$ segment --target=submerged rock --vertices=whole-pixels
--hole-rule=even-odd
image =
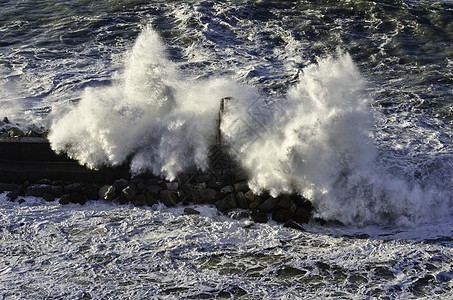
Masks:
[[[196,215],[200,214],[200,212],[192,208],[188,207],[187,206],[184,210],[184,213],[190,215]]]
[[[286,221],[283,226],[289,228],[291,228],[302,231],[305,231],[305,229],[297,223],[295,221],[291,220],[287,221]]]

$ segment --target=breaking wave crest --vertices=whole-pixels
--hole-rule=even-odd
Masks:
[[[220,98],[231,97],[227,102],[221,125],[222,137],[234,156],[248,172],[250,187],[257,192],[268,191],[274,195],[285,192],[296,192],[312,200],[320,216],[355,224],[382,223],[410,224],[430,216],[438,216],[443,212],[448,214],[448,198],[440,191],[423,189],[417,185],[391,175],[380,165],[372,136],[373,126],[369,96],[364,91],[365,82],[350,56],[340,52],[333,56],[323,58],[301,70],[298,82],[280,99],[267,99],[255,88],[230,79],[216,78],[196,80],[181,72],[174,63],[166,58],[164,45],[152,28],[146,28],[140,35],[127,57],[124,71],[114,83],[107,87],[86,89],[78,106],[55,118],[49,138],[55,152],[65,152],[71,157],[92,168],[129,162],[132,174],[148,172],[173,180],[178,173],[190,167],[206,169],[210,145],[215,142]]]
[[[108,87],[86,89],[81,100],[75,108],[55,119],[49,138],[53,149],[57,152],[66,152],[70,157],[91,168],[98,168],[104,165],[118,166],[128,161],[133,174],[151,171],[172,181],[178,173],[190,166],[195,166],[203,170],[206,166],[208,147],[215,139],[219,100],[225,94],[236,96],[238,89],[235,84],[227,80],[213,79],[208,82],[191,80],[181,75],[173,63],[165,57],[165,51],[162,41],[152,29],[147,28],[139,36],[132,50],[128,53],[124,71],[118,80]]]

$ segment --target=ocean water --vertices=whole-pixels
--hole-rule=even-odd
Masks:
[[[343,226],[306,224],[304,233],[271,222],[244,228],[244,222],[230,219],[209,206],[199,206],[200,216],[185,216],[182,208],[135,208],[100,201],[62,207],[30,196],[23,204],[7,202],[5,194],[0,195],[0,292],[4,299],[85,298],[103,299],[132,298],[280,298],[391,299],[400,298],[445,299],[453,297],[452,186],[453,2],[447,1],[24,1],[0,1],[0,118],[6,117],[26,130],[30,125],[49,129],[51,146],[90,167],[128,163],[132,174],[150,172],[172,181],[187,168],[207,169],[209,146],[215,143],[220,99],[227,98],[220,128],[226,147],[248,173],[249,186],[256,192],[296,192],[312,200],[318,217],[343,222]]]

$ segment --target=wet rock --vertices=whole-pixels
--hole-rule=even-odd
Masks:
[[[287,265],[285,266],[284,266],[276,272],[277,277],[290,278],[298,276],[300,276],[304,275],[308,272],[305,270],[303,270]]]
[[[294,201],[297,206],[300,207],[304,208],[306,211],[311,213],[313,210],[314,209],[312,203],[307,199],[302,196],[296,195],[293,198]]]
[[[9,119],[5,116],[3,119],[3,122],[6,124],[10,124],[10,123]]]
[[[177,182],[170,182],[165,184],[167,190],[172,191],[177,191],[179,187],[179,183]]]
[[[18,137],[24,137],[25,135],[24,133],[20,128],[16,127],[12,127],[8,132],[8,136],[11,137],[17,138]]]
[[[224,186],[223,182],[215,180],[213,180],[209,181],[206,185],[207,187],[205,188],[209,188],[214,189],[220,191],[220,189],[224,187]]]
[[[129,182],[127,179],[122,178],[114,181],[113,184],[112,184],[115,189],[115,191],[121,191],[128,186]]]
[[[252,209],[256,209],[264,202],[262,197],[258,196],[257,196],[252,203],[249,204],[249,208]]]
[[[160,193],[160,198],[163,204],[167,206],[167,207],[171,207],[176,206],[179,202],[179,196],[177,192],[173,191],[166,190],[162,190]]]
[[[205,203],[213,204],[217,201],[220,200],[220,194],[217,190],[206,188],[208,189],[201,190],[201,194],[202,202]]]
[[[64,185],[64,193],[68,194],[76,191],[78,192],[82,192],[82,190],[86,185],[86,183],[82,182],[75,182],[77,183],[72,183]]]
[[[116,198],[115,187],[112,185],[105,185],[100,188],[98,193],[99,197],[100,198],[105,200],[110,201]]]
[[[199,190],[203,190],[208,188],[208,184],[205,182],[201,182],[203,183],[197,183],[194,185],[193,186],[194,188]]]
[[[212,175],[208,174],[200,174],[196,176],[195,175],[194,181],[197,183],[208,182],[214,179]]]
[[[146,180],[144,178],[140,177],[133,177],[132,179],[131,177],[130,183],[132,183],[138,186],[139,183],[146,183]]]
[[[229,212],[228,215],[231,219],[239,220],[244,219],[249,219],[250,217],[250,213],[249,215],[248,211],[241,209],[237,210],[234,210]]]
[[[293,218],[296,222],[303,223],[308,223],[310,219],[311,215],[311,212],[309,212],[303,207],[298,207],[295,212]]]
[[[125,200],[130,201],[137,195],[138,191],[137,185],[133,183],[131,183],[121,191],[121,198],[122,196]]]
[[[258,207],[260,211],[261,210],[267,212],[269,212],[274,209],[277,205],[279,201],[279,199],[278,198],[270,197],[266,200]]]
[[[70,203],[71,196],[68,192],[68,194],[64,194],[59,200],[59,202],[61,205],[65,205]]]
[[[143,194],[136,194],[131,200],[132,203],[136,206],[143,206],[147,204],[146,196]]]
[[[85,204],[87,200],[86,198],[82,193],[78,192],[74,192],[70,194],[70,202],[73,203],[84,205]]]
[[[19,185],[18,189],[19,191],[19,195],[22,196],[26,196],[26,189],[31,185],[29,181],[25,181],[24,183]]]
[[[248,220],[244,222],[244,227],[247,228],[251,228],[255,223],[253,221],[249,220]]]
[[[145,193],[146,193],[148,186],[146,183],[142,182],[141,182],[137,184],[137,187],[140,192]]]
[[[272,219],[278,222],[282,222],[283,223],[290,220],[292,218],[293,214],[290,209],[278,209],[274,211],[272,215]]]
[[[52,185],[52,181],[49,179],[41,179],[36,182],[37,184],[46,185]]]
[[[305,231],[305,229],[297,223],[292,220],[288,220],[290,221],[286,221],[284,225],[283,225],[284,227],[291,228],[302,231]]]
[[[25,199],[22,198],[18,200],[18,203],[21,204],[26,202]]]
[[[285,209],[290,209],[291,205],[292,205],[292,201],[290,196],[288,195],[281,195],[278,199],[277,207]]]
[[[257,210],[254,210],[250,215],[250,220],[254,221],[256,223],[266,223],[268,220],[267,214],[265,212]]]
[[[25,136],[28,137],[42,137],[42,133],[40,133],[32,129],[28,130],[28,131]]]
[[[18,190],[18,186],[19,187],[17,184],[1,183],[0,184],[0,191],[9,191]]]
[[[35,184],[27,187],[26,191],[26,195],[28,196],[43,197],[43,194],[46,193],[51,194],[56,197],[61,197],[64,193],[64,187],[59,185],[58,186],[54,186],[47,184]]]
[[[236,197],[239,207],[243,209],[247,209],[249,206],[248,202],[243,192],[238,192],[236,195]]]
[[[146,192],[145,196],[146,200],[146,204],[149,206],[153,206],[154,204],[158,204],[158,197],[156,197],[154,193],[147,191],[149,192]]]
[[[202,196],[201,195],[201,190],[190,184],[185,184],[183,185],[182,186],[182,191],[184,192],[184,196],[185,196],[184,202],[191,203],[201,203]]]
[[[452,280],[453,278],[453,272],[439,272],[436,276],[436,280],[439,282],[443,283],[444,282],[448,282]]]
[[[161,188],[159,185],[155,184],[152,184],[148,186],[147,191],[148,192],[154,197],[157,198],[159,198],[160,194]]]
[[[254,202],[256,199],[257,195],[251,190],[247,191],[244,195],[249,204]]]
[[[234,190],[237,192],[241,192],[245,193],[249,190],[249,186],[248,186],[247,182],[238,182],[240,183],[235,183],[234,186]]]
[[[48,193],[44,193],[42,197],[45,201],[51,202],[55,201],[55,197],[52,194]]]
[[[196,215],[200,214],[200,212],[192,208],[188,207],[184,209],[184,213],[190,215]]]
[[[223,187],[220,191],[221,197],[223,197],[223,198],[235,192],[233,186],[228,186],[230,185]]]
[[[227,212],[233,209],[238,208],[238,204],[234,196],[233,194],[229,195],[223,199],[216,201],[216,203],[215,204],[217,209],[222,212]]]
[[[98,200],[99,198],[98,192],[99,188],[99,186],[95,184],[88,184],[81,189],[81,193],[89,200]]]
[[[19,192],[16,190],[12,191],[9,191],[11,192],[7,193],[6,197],[11,201],[15,201],[19,196]]]

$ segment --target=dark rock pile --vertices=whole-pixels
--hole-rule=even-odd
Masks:
[[[46,138],[49,132],[43,127],[38,127],[34,125],[32,126],[28,126],[26,130],[22,129],[20,125],[21,124],[13,123],[5,116],[0,122],[0,137],[16,138],[23,137],[37,137]]]
[[[310,201],[297,194],[286,194],[275,197],[265,193],[258,195],[251,190],[245,181],[236,182],[227,176],[220,178],[206,174],[182,174],[174,183],[155,178],[136,177],[131,179],[119,179],[109,184],[100,184],[84,182],[73,182],[42,180],[33,183],[27,182],[20,184],[0,184],[0,192],[7,192],[7,198],[12,201],[26,202],[22,197],[29,196],[41,197],[47,201],[58,201],[62,206],[71,203],[84,204],[89,200],[102,200],[112,201],[122,204],[132,203],[136,206],[152,206],[160,202],[169,208],[180,205],[189,206],[193,204],[212,204],[221,212],[233,218],[247,218],[256,223],[264,223],[270,219],[283,223],[287,226],[298,229],[303,229],[299,224],[306,223],[312,218],[313,207]],[[187,206],[184,211],[188,214],[198,214],[199,212]]]

